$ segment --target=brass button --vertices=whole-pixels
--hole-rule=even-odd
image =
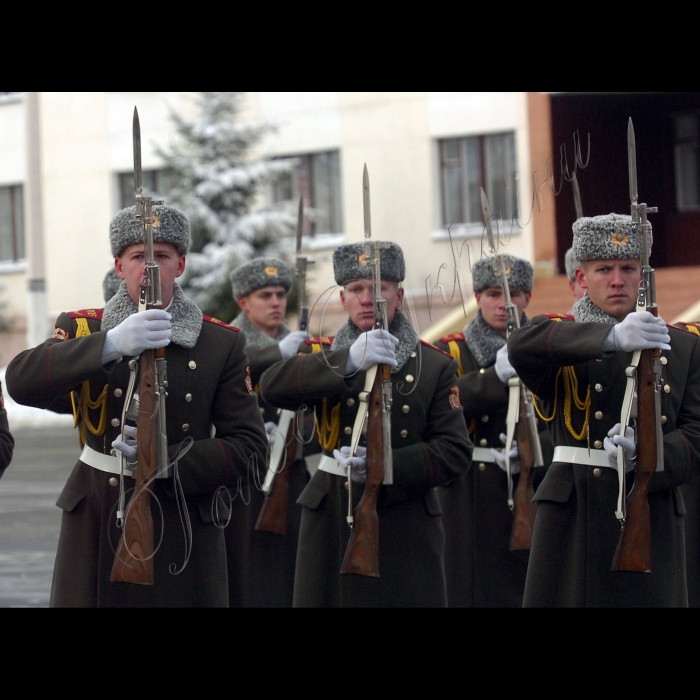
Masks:
[[[482,438],[480,441],[480,446],[482,446],[482,447],[487,445],[487,440],[486,438]]]
[[[416,351],[412,352],[410,356],[411,358],[415,358],[417,355]]]
[[[600,440],[596,440],[594,443],[594,447],[597,449],[601,449],[602,447],[602,443]]]
[[[480,375],[481,374],[485,373],[485,368],[481,368],[479,371]]]
[[[121,388],[116,388],[114,391],[114,396],[118,398],[122,396],[123,392]]]
[[[120,424],[120,420],[117,418],[113,418],[111,421],[111,425],[114,427],[118,427]]]
[[[597,467],[593,469],[593,472],[594,476],[598,477],[601,473],[601,469]]]
[[[480,464],[479,462],[478,469],[483,472],[484,470],[485,472],[486,467],[485,463],[481,462]]]
[[[191,402],[192,398],[192,394],[191,393],[187,393],[185,396],[185,401],[187,402]]]
[[[407,413],[411,410],[410,409],[409,405],[403,405],[402,408],[402,412],[406,414]]]
[[[353,398],[349,398],[347,401],[347,405],[351,407],[352,407],[355,405],[355,401]]]
[[[186,423],[182,425],[182,430],[183,432],[187,432],[188,431],[190,427],[189,424]]]
[[[660,359],[660,361],[662,365],[666,365],[668,361],[668,360],[665,356],[661,356]]]
[[[662,415],[660,421],[661,419],[661,423],[664,424],[667,422],[667,417],[664,415]]]
[[[110,486],[114,487],[115,486],[117,485],[118,481],[115,477],[111,477],[108,482]]]
[[[110,455],[112,456],[116,456],[116,449],[114,448],[113,447],[110,451]]]
[[[483,417],[482,415],[481,421],[485,423],[489,421],[489,417],[488,415],[484,415]]]
[[[347,435],[351,435],[352,433],[352,429],[350,426],[346,426],[344,430],[344,433]]]
[[[403,438],[407,437],[408,433],[408,431],[404,429],[400,433],[401,437]]]
[[[349,491],[349,486],[347,481],[345,481],[344,486],[345,490]]]
[[[413,375],[409,375],[411,374],[407,375],[406,376],[406,381],[410,383],[411,383],[415,380],[414,379]]]
[[[600,411],[596,411],[595,414],[595,418],[598,420],[602,419],[603,415],[604,414]]]
[[[594,387],[596,392],[602,392],[602,388],[603,388],[601,384],[597,383]]]
[[[196,369],[196,365],[197,366],[195,361],[191,360],[188,364],[189,368],[193,370]]]
[[[665,386],[664,384],[664,392],[666,393],[670,393],[671,389],[670,385],[666,384]]]

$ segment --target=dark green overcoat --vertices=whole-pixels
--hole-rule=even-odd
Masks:
[[[529,556],[529,551],[510,551],[510,539],[514,516],[508,505],[507,475],[492,459],[474,459],[473,468],[464,476],[438,491],[442,507],[446,541],[445,558],[448,607],[521,607]],[[499,434],[505,433],[508,404],[508,387],[501,382],[495,371],[495,366],[480,367],[467,345],[463,333],[457,333],[437,341],[436,346],[459,357],[462,373],[457,382],[466,421],[474,447],[485,449],[503,447]],[[534,483],[536,488],[551,461],[552,444],[545,425],[540,424],[540,438],[545,466],[535,469]],[[513,476],[513,489],[518,484],[518,474]]]
[[[554,461],[535,495],[538,509],[524,596],[524,606],[634,607],[687,605],[684,530],[684,506],[679,487],[700,475],[700,338],[670,326],[671,350],[664,352],[662,403],[665,471],[655,473],[650,484],[652,574],[611,572],[611,566],[621,528],[615,516],[618,493],[618,478],[615,469]],[[576,440],[566,425],[568,416],[574,431],[582,430],[585,416],[573,403],[568,412],[565,407],[567,397],[559,367],[572,366],[577,379],[579,401],[584,401],[590,390],[589,424],[591,449],[602,449],[607,432],[619,421],[626,381],[625,370],[631,362],[631,352],[602,353],[601,346],[611,327],[605,323],[574,323],[572,317],[537,317],[527,326],[514,332],[508,340],[510,361],[527,386],[541,399],[547,416],[557,409],[551,427],[554,445],[588,448],[587,439]],[[628,474],[628,488],[634,473]]]
[[[298,500],[303,507],[297,559],[294,598],[295,607],[437,607],[446,605],[444,570],[444,530],[436,487],[461,477],[470,466],[472,449],[458,397],[455,360],[433,347],[420,342],[402,370],[391,376],[393,389],[392,422],[393,486],[383,486],[378,501],[379,535],[379,578],[339,574],[350,534],[347,523],[348,497],[345,478],[318,470]],[[325,442],[326,432],[320,435],[321,445],[329,455],[334,447],[349,445],[360,393],[364,387],[364,371],[346,380],[343,376],[350,348],[331,351],[326,346],[323,354],[302,354],[272,366],[261,378],[262,397],[275,405],[294,410],[303,403],[315,409],[317,424],[331,428],[333,409],[339,412],[336,444]],[[353,484],[354,505],[362,497],[363,485]],[[311,341],[306,341],[306,350],[311,353]]]
[[[228,583],[224,537],[227,494],[218,490],[224,486],[235,499],[244,498],[252,466],[264,463],[267,440],[248,372],[244,335],[206,316],[196,345],[190,349],[172,344],[165,349],[168,376],[167,425],[169,449],[171,458],[186,438],[195,440],[179,462],[178,469],[191,526],[192,547],[188,562],[185,533],[170,479],[157,480],[151,505],[157,539],[160,534],[161,511],[164,522],[162,543],[155,555],[155,582],[153,586],[109,582],[119,532],[114,523],[119,490],[118,478],[78,461],[57,502],[63,513],[50,604],[56,607],[228,607]],[[112,440],[118,438],[129,373],[126,361],[102,366],[101,357],[106,332],[100,330],[101,309],[60,315],[53,336],[38,347],[19,354],[8,366],[6,377],[8,391],[17,402],[62,413],[72,412],[70,393],[80,394],[82,382],[88,381],[93,402],[106,390],[105,431],[99,436],[86,429],[87,444],[100,453],[110,454]],[[91,334],[76,338],[77,318],[87,318]],[[100,409],[90,411],[88,416],[99,433]]]

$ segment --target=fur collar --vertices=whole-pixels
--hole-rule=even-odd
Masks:
[[[185,296],[180,286],[175,283],[173,298],[167,310],[172,315],[172,331],[171,342],[186,348],[193,348],[196,344],[201,330],[203,319],[202,312],[196,304]],[[126,284],[123,280],[118,290],[105,306],[101,326],[101,330],[107,331],[115,327],[132,314],[137,312],[137,308],[129,296],[126,288]]]
[[[391,374],[396,374],[402,370],[419,342],[419,337],[406,317],[397,309],[393,320],[388,331],[401,342],[397,354],[397,367],[391,368]],[[351,345],[364,333],[349,319],[335,337],[331,346],[331,350],[338,350]]]
[[[612,324],[617,324],[618,322],[615,318],[603,311],[596,305],[592,301],[587,293],[575,303],[572,309],[572,314],[577,322],[598,322]]]
[[[498,350],[506,343],[506,339],[490,326],[483,318],[481,310],[479,310],[477,314],[467,325],[464,329],[465,341],[468,348],[474,357],[480,367],[490,367],[495,363]],[[527,325],[530,321],[524,313],[521,317],[521,326]]]
[[[277,339],[273,338],[261,330],[250,321],[243,311],[229,324],[238,328],[245,334],[246,342],[246,347],[264,347],[276,344],[291,332],[289,328],[284,323],[280,326]]]

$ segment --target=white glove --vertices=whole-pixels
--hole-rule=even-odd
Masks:
[[[117,326],[107,332],[102,355],[103,364],[123,356],[136,356],[145,350],[161,348],[169,344],[171,335],[171,315],[166,311],[159,309],[150,309],[143,312],[133,314],[129,316]]]
[[[350,447],[346,446],[338,450],[334,450],[334,456],[338,463],[345,472],[346,478],[348,467],[352,467],[351,477],[353,482],[362,483],[366,482],[366,448],[358,446],[356,457],[350,457]]]
[[[504,344],[498,351],[496,355],[495,368],[496,373],[502,383],[507,384],[510,378],[518,375],[510,363],[508,357],[508,352],[507,345]]]
[[[387,364],[393,367],[397,366],[396,351],[400,344],[399,340],[383,329],[374,329],[361,335],[351,346],[345,370],[347,375],[359,371],[363,371],[376,364]]]
[[[136,444],[137,428],[131,426],[125,425],[121,436],[112,442],[112,447],[121,452],[124,456],[126,468],[135,472],[137,459],[137,451]]]
[[[641,313],[633,312],[629,313],[622,322],[613,326],[611,331],[603,342],[602,351],[620,351],[631,352],[637,350],[653,349],[670,350],[670,336],[663,318],[657,317],[646,311]]]
[[[635,470],[636,456],[636,445],[634,439],[634,431],[629,425],[626,429],[624,437],[619,434],[621,425],[619,422],[608,432],[608,436],[604,441],[604,447],[609,463],[612,468],[617,469],[618,446],[623,449],[624,457],[625,472],[629,472]]]
[[[281,355],[284,360],[288,359],[296,354],[300,343],[310,336],[306,331],[293,331],[287,335],[284,339],[279,342],[279,348]]]
[[[510,464],[511,474],[517,474],[520,472],[519,457],[517,443],[514,439],[513,441],[509,455],[510,459]],[[506,465],[506,457],[505,450],[498,450],[494,448],[490,448],[490,451],[494,457],[494,460],[503,471],[507,472]],[[501,433],[500,436],[501,443],[505,446],[507,438],[505,434]]]
[[[275,438],[278,428],[277,424],[273,421],[268,421],[264,423],[266,431],[269,445],[271,446],[274,442]]]

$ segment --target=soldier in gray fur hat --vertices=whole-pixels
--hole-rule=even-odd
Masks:
[[[574,305],[572,316],[546,315],[536,317],[530,325],[514,332],[508,341],[511,362],[524,382],[537,395],[540,413],[548,417],[555,448],[552,464],[536,494],[537,512],[523,605],[538,607],[686,607],[687,597],[682,509],[678,487],[700,475],[700,337],[669,326],[649,312],[634,312],[641,275],[641,235],[629,216],[613,214],[577,219],[574,225],[573,255],[581,262],[575,276],[587,294]],[[635,467],[637,441],[646,439],[629,428],[620,436],[621,415],[633,351],[649,349],[661,351],[664,390],[661,394],[664,470],[654,472],[649,489],[652,567],[651,574],[614,573],[611,568],[621,527],[615,513],[621,493],[617,470],[619,452],[629,479]]]
[[[120,286],[103,308],[62,313],[49,340],[16,356],[6,371],[7,388],[18,403],[65,413],[73,412],[84,449],[57,504],[63,511],[50,603],[51,607],[228,607],[230,587],[242,590],[242,580],[228,579],[224,535],[216,514],[226,521],[227,506],[220,496],[222,489],[236,495],[239,483],[253,483],[248,465],[264,463],[268,443],[250,378],[244,334],[220,321],[204,316],[196,304],[187,298],[176,281],[184,271],[190,236],[188,219],[169,205],[154,206],[154,257],[161,274],[161,293],[164,309],[137,310],[145,264],[143,231],[132,206],[117,213],[110,226],[110,242]],[[140,585],[110,581],[115,548],[121,534],[116,518],[122,479],[128,499],[134,483],[132,467],[137,460],[137,434],[126,405],[131,385],[130,359],[147,350],[165,348],[168,382],[166,409],[168,460],[177,459],[177,475],[150,481],[156,525],[156,537],[163,537],[154,555],[154,585]],[[182,530],[182,500],[173,496],[182,493],[189,516],[187,532]],[[192,550],[183,557],[183,545],[190,540]],[[116,452],[121,452],[126,466],[122,472]]]
[[[442,338],[435,344],[459,361],[458,385],[466,422],[475,446],[472,469],[466,476],[439,490],[445,519],[446,545],[445,551],[448,604],[452,607],[521,607],[528,561],[527,551],[510,551],[510,537],[513,524],[513,515],[508,505],[508,483],[503,449],[507,431],[506,421],[509,400],[508,381],[515,373],[508,360],[506,341],[507,329],[506,307],[501,275],[496,271],[504,261],[512,300],[518,310],[522,326],[529,322],[524,312],[531,300],[534,278],[533,267],[528,261],[509,255],[500,255],[498,261],[488,257],[475,263],[472,270],[473,286],[479,310],[463,331]],[[545,423],[540,425],[540,440],[546,465],[552,453]],[[517,485],[519,468],[517,447],[514,442],[510,454],[511,470]],[[535,482],[540,483],[545,467],[536,469]]]
[[[285,261],[272,257],[260,257],[234,268],[230,276],[233,295],[242,311],[231,323],[245,333],[250,363],[252,385],[258,395],[260,377],[270,366],[295,354],[299,346],[308,335],[306,331],[291,331],[284,321],[286,314],[288,294],[292,287],[292,273]],[[292,607],[294,576],[301,508],[296,501],[308,481],[308,475],[303,458],[296,461],[289,467],[287,513],[284,535],[256,530],[255,525],[264,501],[264,493],[258,489],[251,490],[247,527],[249,535],[243,607],[266,608]],[[259,404],[268,434],[271,438],[290,441],[290,436],[282,436],[278,431],[280,410],[259,397]],[[227,527],[227,544],[230,575],[234,576],[241,560],[236,533]],[[313,446],[307,445],[303,451],[307,456],[313,452]],[[311,434],[312,423],[306,434]]]
[[[121,284],[121,281],[117,274],[116,270],[113,266],[106,274],[103,280],[103,291],[104,301],[107,302],[117,293]]]
[[[565,269],[571,291],[576,301],[577,301],[585,295],[585,289],[578,282],[576,278],[576,271],[580,266],[580,262],[574,257],[573,247],[568,249],[565,255]]]
[[[432,346],[420,342],[418,335],[401,311],[405,265],[401,248],[394,244],[380,253],[381,293],[387,304],[389,331],[373,329],[374,311],[372,273],[362,242],[340,246],[333,254],[335,279],[341,287],[340,298],[349,319],[334,338],[307,339],[297,355],[268,369],[260,380],[263,398],[290,411],[306,404],[315,414],[323,456],[318,469],[299,498],[302,513],[294,592],[295,607],[433,607],[446,605],[443,562],[444,536],[436,487],[460,477],[469,468],[471,448],[456,386],[456,362]],[[350,456],[350,445],[368,369],[377,364],[390,364],[393,395],[391,420],[394,484],[382,486],[377,505],[379,524],[379,578],[339,574],[350,533],[348,525],[348,470],[351,466],[353,505],[359,503],[366,479],[366,435],[360,435],[357,456]]]

